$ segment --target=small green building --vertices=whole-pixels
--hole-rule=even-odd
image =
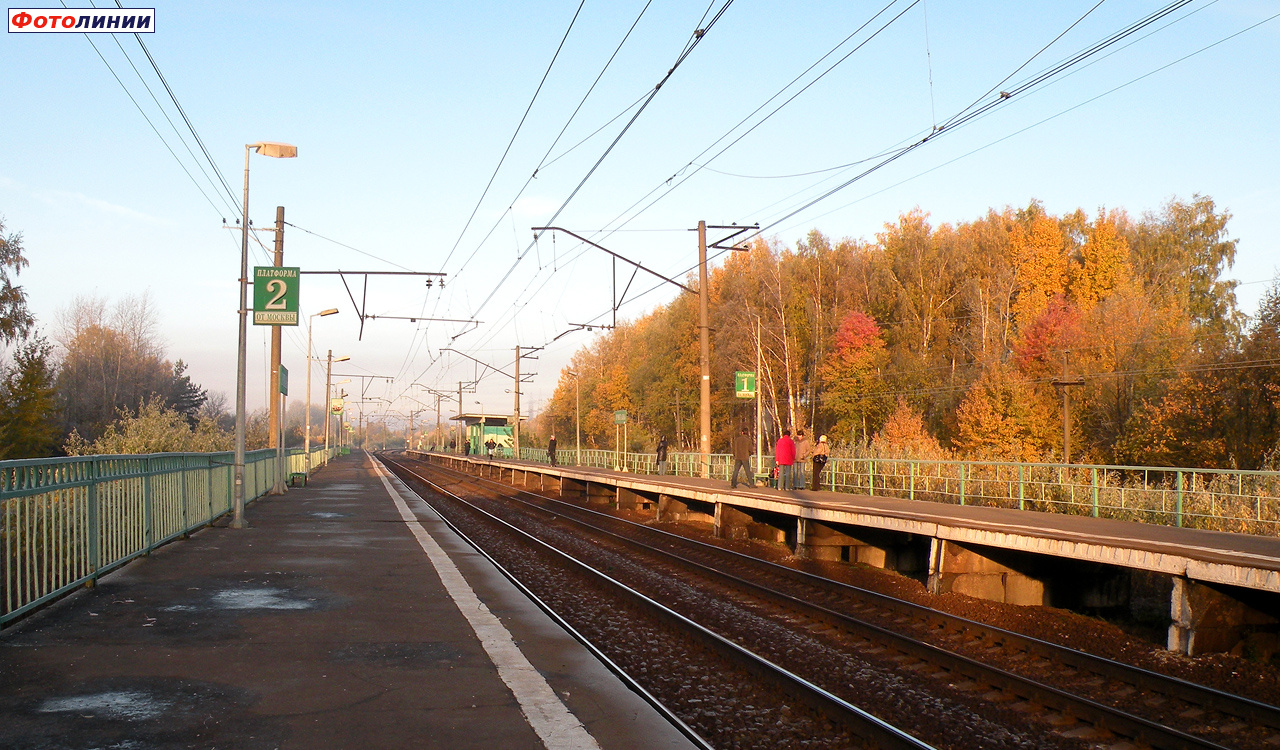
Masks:
[[[510,415],[500,415],[473,413],[468,413],[449,418],[453,421],[461,420],[464,430],[465,439],[470,448],[470,455],[479,455],[485,452],[485,445],[491,437],[497,445],[495,452],[496,457],[512,457],[514,439]]]

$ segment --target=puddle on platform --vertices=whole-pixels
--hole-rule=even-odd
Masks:
[[[334,519],[351,517],[352,514],[331,512],[316,511],[307,514],[313,517],[323,519]]]
[[[225,590],[218,592],[211,597],[211,605],[223,609],[242,610],[261,609],[294,610],[310,609],[315,607],[315,602],[290,598],[289,592],[279,589],[262,587]]]
[[[147,693],[138,691],[111,691],[90,695],[48,699],[41,704],[38,710],[45,713],[73,713],[81,715],[89,714],[102,718],[133,721],[144,721],[157,718],[170,708],[173,702],[152,696]]]

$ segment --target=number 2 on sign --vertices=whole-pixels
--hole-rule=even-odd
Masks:
[[[286,309],[286,304],[284,300],[288,290],[287,283],[280,279],[271,279],[266,286],[267,292],[274,295],[265,305],[265,310],[282,310]]]

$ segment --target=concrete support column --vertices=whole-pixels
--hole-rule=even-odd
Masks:
[[[859,547],[866,546],[865,543],[827,524],[798,516],[796,526],[794,553],[800,558],[835,561],[870,562],[859,558],[856,551]],[[883,554],[877,564],[883,568]]]
[[[688,504],[678,498],[664,493],[659,495],[657,521],[675,522],[687,520],[691,517],[691,510]],[[704,514],[698,514],[704,518]]]
[[[615,488],[609,485],[596,482],[586,482],[585,496],[589,505],[615,506],[617,500]]]
[[[656,504],[656,500],[652,496],[645,493],[635,491],[629,488],[619,487],[616,492],[616,500],[618,509],[637,510],[649,510]]]
[[[942,578],[946,548],[946,540],[931,537],[928,561],[927,578],[927,590],[932,594],[936,595],[942,593]]]
[[[1044,582],[995,560],[985,550],[981,552],[964,545],[933,538],[930,545],[927,584],[932,593],[955,592],[982,599],[1020,605],[1041,606],[1047,602]]]
[[[584,500],[587,496],[587,483],[580,480],[564,477],[560,481],[559,495],[561,499]]]
[[[1277,628],[1280,619],[1248,604],[1221,590],[1180,576],[1174,576],[1173,580],[1167,648],[1171,651],[1192,656],[1210,653],[1247,649],[1255,655],[1275,653],[1280,647],[1280,632]]]
[[[740,539],[750,537],[749,524],[753,523],[753,519],[748,515],[725,503],[715,502],[714,533],[717,538]]]

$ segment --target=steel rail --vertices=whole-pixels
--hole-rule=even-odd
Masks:
[[[863,597],[913,617],[940,623],[949,631],[972,633],[981,638],[1011,645],[1073,667],[1143,687],[1274,728],[1280,727],[1280,708],[1224,692],[948,614],[887,596],[676,535],[487,479],[432,466],[479,484],[494,484],[506,495],[526,495],[634,530],[766,568],[775,573]],[[968,677],[1056,709],[1158,748],[1222,748],[1221,745],[1012,673],[790,595],[640,541],[631,539],[588,522],[561,514],[562,518],[723,579],[784,602],[790,607],[817,612],[869,637],[890,644],[896,649]]]
[[[887,750],[935,750],[932,746],[917,739],[899,729],[818,686],[727,639],[583,562],[507,522],[477,507],[406,466],[385,456],[378,456],[379,460],[412,476],[439,494],[449,497],[567,562],[573,567],[598,580],[668,623],[693,634],[720,655],[745,667],[752,673],[769,680],[813,709],[844,726],[876,748]],[[552,610],[451,522],[445,519],[449,526],[473,547],[496,565],[502,573],[515,582],[541,607],[551,614]],[[557,615],[553,615],[576,639],[590,645],[586,639]],[[612,671],[625,674],[594,647],[590,647]],[[628,676],[628,682],[652,703],[656,700]],[[664,705],[663,712],[675,720],[682,732],[686,726]],[[698,741],[706,745],[706,741],[699,737]]]

